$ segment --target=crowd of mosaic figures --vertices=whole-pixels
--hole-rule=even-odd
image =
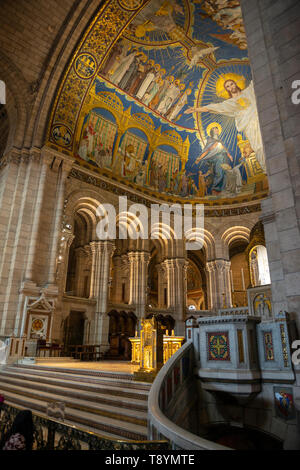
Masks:
[[[178,167],[170,172],[169,167],[169,155],[164,162],[157,160],[153,155],[148,166],[148,160],[143,162],[137,159],[134,154],[134,149],[132,145],[128,145],[123,151],[120,147],[117,155],[117,159],[114,166],[114,170],[121,176],[132,182],[142,186],[147,186],[161,193],[168,193],[174,195],[179,195],[183,197],[205,195],[205,189],[199,191],[192,177],[192,174],[187,175],[184,169],[180,170]]]
[[[143,52],[131,47],[125,41],[118,41],[113,47],[100,73],[106,78],[121,89],[137,99],[147,106],[161,115],[172,121],[177,120],[181,111],[188,101],[188,97],[192,91],[190,87],[186,88],[186,85],[172,75],[166,76],[166,70],[162,68],[160,64],[155,63],[154,59],[149,59]]]

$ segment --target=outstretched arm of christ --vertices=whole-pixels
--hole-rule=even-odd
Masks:
[[[202,112],[209,111],[206,106],[201,106],[203,107],[198,107],[196,108],[190,107],[183,112],[186,114],[190,114],[196,112]]]
[[[194,108],[190,106],[186,111],[185,109],[185,114],[188,114],[196,112],[210,112],[218,114],[222,114],[227,116],[230,117],[235,117],[237,112],[239,109],[238,104],[234,101],[230,99],[229,99],[219,103],[212,103],[208,105]]]

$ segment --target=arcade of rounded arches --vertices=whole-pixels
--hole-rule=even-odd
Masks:
[[[222,309],[240,308],[248,305],[247,288],[270,284],[270,277],[262,225],[259,221],[252,229],[245,226],[233,226],[222,231],[209,222],[204,230],[203,247],[197,250],[186,250],[186,239],[176,240],[170,229],[170,239],[164,238],[164,226],[160,227],[156,232],[161,235],[153,240],[149,229],[149,239],[120,239],[101,241],[97,238],[98,208],[101,202],[91,197],[72,197],[65,203],[65,221],[58,266],[58,277],[60,281],[62,322],[53,333],[58,338],[63,339],[65,348],[76,341],[82,344],[101,344],[107,357],[130,359],[131,348],[129,338],[138,334],[141,319],[158,314],[168,334],[185,335],[185,320],[194,315],[199,316]],[[122,215],[117,217],[117,233],[124,233],[126,222],[128,226],[133,216],[128,212],[128,222]],[[95,324],[95,313],[102,318],[101,328]],[[77,331],[77,336],[72,335],[72,330]]]

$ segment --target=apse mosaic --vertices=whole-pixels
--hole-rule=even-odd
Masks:
[[[237,0],[159,0],[127,2],[112,0],[107,2],[95,20],[77,52],[61,87],[52,118],[49,134],[49,142],[70,151],[81,165],[132,185],[179,198],[209,200],[240,198],[246,200],[258,197],[268,190],[263,149],[240,4]]]

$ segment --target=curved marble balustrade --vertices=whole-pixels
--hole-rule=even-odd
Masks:
[[[174,451],[182,449],[191,450],[229,450],[228,448],[202,438],[188,431],[174,423],[167,415],[170,413],[170,408],[177,412],[186,404],[184,399],[187,391],[193,380],[194,358],[193,343],[187,342],[176,352],[160,370],[151,388],[148,400],[148,439],[168,439]],[[198,394],[194,394],[196,400]]]

